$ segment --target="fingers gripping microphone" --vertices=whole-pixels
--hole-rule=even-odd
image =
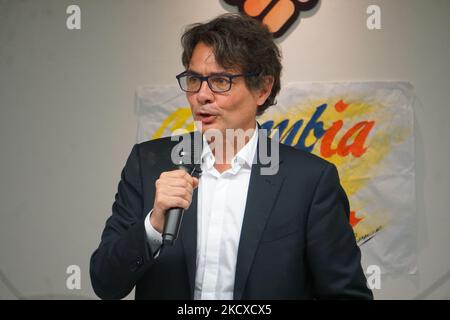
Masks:
[[[170,208],[166,214],[164,228],[162,236],[164,245],[173,245],[178,236],[179,231],[184,211],[184,208]],[[181,164],[177,167],[193,176],[196,170],[195,165],[192,169],[185,165]]]
[[[162,236],[163,240],[163,246],[168,245],[173,246],[178,236],[184,212],[184,208],[170,208],[166,214],[165,218],[165,222]],[[185,171],[191,175],[199,178],[201,172],[199,160],[197,161],[193,161],[194,165],[187,165],[182,163],[178,165],[178,168]],[[194,142],[194,158],[200,158],[200,149],[196,149],[195,147],[201,148],[202,139],[200,142]],[[197,145],[200,144],[200,146]]]

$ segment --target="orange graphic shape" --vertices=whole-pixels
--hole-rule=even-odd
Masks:
[[[291,0],[279,0],[275,5],[267,14],[263,19],[263,23],[268,26],[269,30],[273,33],[275,33],[281,29],[284,25],[293,15],[295,11],[295,7]]]
[[[364,219],[365,218],[357,218],[356,215],[355,211],[350,211],[350,215],[349,220],[350,225],[354,228],[360,221]]]
[[[292,25],[299,17],[301,11],[306,11],[310,10],[316,6],[319,0],[222,0],[230,5],[237,6],[240,12],[257,19],[264,23],[274,36],[276,38],[281,37]]]
[[[347,105],[342,99],[338,101],[335,105],[335,107],[336,111],[341,112],[346,111],[344,110],[348,107],[348,103]]]
[[[273,1],[271,0],[246,0],[243,7],[246,14],[252,17],[255,17],[261,14],[266,7]]]

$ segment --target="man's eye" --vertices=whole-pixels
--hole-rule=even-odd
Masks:
[[[186,78],[186,82],[189,84],[195,84],[199,82],[199,79],[197,77],[193,76],[187,76]]]
[[[226,77],[212,77],[214,78],[210,78],[210,80],[212,83],[212,84],[220,86],[228,85],[229,81],[230,80]]]

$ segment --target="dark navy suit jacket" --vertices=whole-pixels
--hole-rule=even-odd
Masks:
[[[337,170],[334,165],[316,156],[285,145],[280,145],[279,170],[276,175],[261,175],[259,160],[253,165],[239,244],[235,278],[234,299],[372,299],[372,292],[366,287],[366,279],[360,264],[360,251],[349,223],[349,205],[347,197],[340,184]],[[154,202],[155,182],[162,172],[175,169],[170,157],[172,147],[177,143],[169,138],[163,138],[135,145],[122,172],[111,216],[106,223],[98,249],[92,254],[90,265],[91,282],[97,295],[104,299],[116,299],[125,297],[136,286],[135,299],[193,299],[196,266],[197,230],[197,192],[194,191],[191,206],[184,214],[179,237],[174,246],[166,249],[155,259],[146,237],[144,221]]]

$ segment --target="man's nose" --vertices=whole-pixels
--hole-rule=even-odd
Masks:
[[[214,94],[211,90],[207,82],[208,81],[203,81],[201,85],[200,89],[197,94],[197,98],[199,102],[199,103],[204,104],[211,103],[214,99]]]

